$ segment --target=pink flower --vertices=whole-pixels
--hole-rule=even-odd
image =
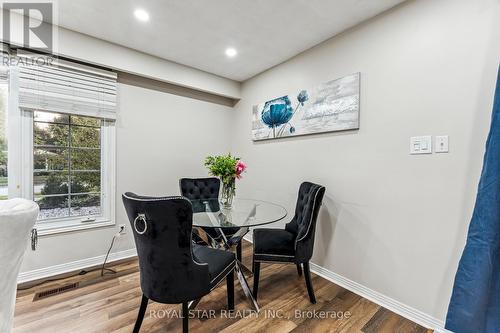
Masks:
[[[239,159],[235,167],[236,172],[236,176],[239,180],[241,178],[241,174],[246,170],[246,165],[241,161]]]

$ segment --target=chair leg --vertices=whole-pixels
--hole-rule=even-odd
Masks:
[[[260,262],[255,262],[254,260],[253,265],[253,274],[254,272],[253,281],[253,295],[255,299],[256,300],[257,300],[258,290],[259,279],[260,273]]]
[[[316,299],[315,296],[311,279],[310,271],[309,262],[304,262],[306,263],[303,263],[304,268],[304,272],[306,284],[310,300],[310,302],[314,304],[316,303]]]
[[[240,239],[240,241],[237,245],[236,250],[237,258],[241,263],[242,261],[242,242]]]
[[[138,315],[133,331],[133,333],[139,333],[143,320],[148,303],[148,299],[147,297],[143,295],[142,298],[140,307]]]
[[[296,265],[297,267],[297,271],[299,276],[302,276],[302,268],[300,263],[298,263]]]
[[[228,310],[234,310],[234,270],[228,274],[226,278],[227,288],[228,308]]]
[[[188,333],[189,329],[188,322],[189,315],[188,302],[184,302],[183,304],[182,302],[182,309],[183,327],[183,333]]]
[[[199,229],[193,228],[192,233],[192,241],[197,244],[206,246],[207,245],[208,245],[205,241],[200,235]]]

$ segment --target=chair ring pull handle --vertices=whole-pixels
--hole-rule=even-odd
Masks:
[[[147,231],[147,221],[145,215],[146,214],[138,214],[138,215],[135,219],[133,225],[134,223],[134,228],[137,233],[137,234],[142,235]],[[138,220],[142,220],[144,224],[144,230],[140,231],[138,230],[137,226],[137,222]]]

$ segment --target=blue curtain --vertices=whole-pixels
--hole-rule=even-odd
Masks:
[[[447,315],[446,328],[457,333],[486,333],[500,332],[500,69],[499,69],[490,131],[486,145],[486,152],[474,210],[468,233],[466,245],[461,258],[456,276],[452,295]]]

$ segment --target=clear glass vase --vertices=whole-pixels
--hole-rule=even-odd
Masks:
[[[233,179],[227,182],[221,181],[222,185],[222,188],[220,194],[220,202],[223,208],[227,209],[231,209],[232,207],[233,200],[235,193],[235,180],[233,177]]]

